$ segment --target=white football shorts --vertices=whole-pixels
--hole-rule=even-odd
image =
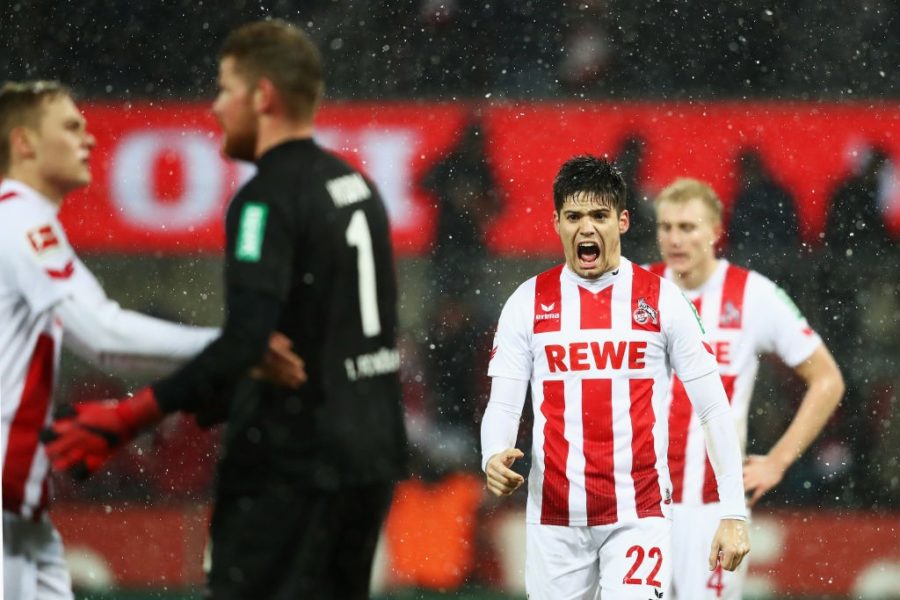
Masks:
[[[71,581],[64,559],[62,542],[59,534],[45,514],[37,521],[3,511],[3,578],[4,598],[20,600],[72,600]]]
[[[743,586],[746,576],[749,556],[744,559],[736,571],[732,572],[726,571],[719,566],[713,571],[709,570],[708,562],[712,541],[720,521],[721,508],[717,502],[703,505],[691,505],[677,504],[673,506],[672,548],[673,552],[673,581],[672,590],[674,599],[689,600],[740,600]]]
[[[528,523],[526,547],[526,591],[529,600],[641,600],[668,599],[672,565],[670,540],[671,532],[671,520],[661,517],[652,517],[631,522],[602,526],[554,526]]]

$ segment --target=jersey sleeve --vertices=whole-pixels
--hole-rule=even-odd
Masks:
[[[5,276],[11,288],[18,290],[34,313],[44,312],[58,303],[64,298],[78,292],[92,294],[99,285],[92,275],[74,253],[60,224],[54,219],[47,219],[41,215],[24,215],[17,215],[21,220],[9,235],[4,232],[5,239],[0,245],[0,251],[4,253]]]
[[[683,381],[689,381],[717,370],[717,364],[710,345],[706,341],[703,326],[693,305],[673,283],[662,279],[660,294],[661,325],[666,335],[666,345],[670,363],[676,374]]]
[[[749,290],[757,301],[758,311],[753,317],[759,332],[758,347],[760,352],[773,352],[779,356],[784,363],[793,368],[808,358],[822,342],[821,338],[814,332],[797,306],[783,290],[771,281],[761,275],[753,274],[753,289]]]
[[[533,302],[529,302],[534,293],[534,280],[529,280],[517,289],[507,301],[501,313],[492,347],[488,373],[489,377],[503,377],[519,380],[530,380],[533,366],[533,358],[531,348]]]
[[[229,208],[226,220],[226,258],[225,262],[226,284],[269,294],[282,301],[287,297],[292,279],[291,274],[296,237],[294,211],[288,196],[284,191],[274,190],[266,191],[265,186],[251,182],[236,197]]]

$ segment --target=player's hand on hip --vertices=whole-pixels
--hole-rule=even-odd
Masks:
[[[769,456],[751,455],[745,460],[743,471],[743,479],[744,487],[749,496],[748,505],[752,507],[764,494],[776,486],[782,480],[787,466]]]
[[[268,350],[260,363],[252,368],[250,372],[251,376],[257,379],[269,381],[278,385],[295,389],[307,381],[307,375],[305,369],[305,364],[301,357],[292,351],[292,342],[288,337],[279,332],[275,332],[270,335]]]
[[[734,519],[722,519],[714,537],[709,558],[709,570],[714,570],[718,562],[725,570],[733,571],[739,566],[743,559],[750,552],[750,546],[747,525],[745,521]]]
[[[487,489],[497,496],[506,496],[518,489],[524,482],[524,477],[510,469],[517,459],[525,457],[521,450],[515,448],[511,448],[493,455],[487,462],[485,470]]]

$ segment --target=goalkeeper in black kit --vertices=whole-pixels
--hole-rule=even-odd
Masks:
[[[396,344],[397,294],[388,222],[383,202],[370,180],[313,141],[313,118],[324,89],[320,54],[303,31],[279,20],[247,24],[229,34],[219,58],[218,94],[212,109],[224,133],[224,153],[232,159],[254,161],[258,170],[231,202],[226,217],[226,321],[221,336],[182,369],[127,398],[83,405],[76,416],[55,421],[47,451],[55,470],[96,468],[110,452],[173,411],[195,412],[202,423],[227,414],[223,455],[220,459],[210,537],[212,562],[208,582],[208,597],[221,599],[367,598],[371,566],[380,527],[390,503],[395,482],[406,475],[407,442],[403,424]],[[261,360],[272,332],[284,332],[305,364],[305,380],[295,389],[241,375]]]

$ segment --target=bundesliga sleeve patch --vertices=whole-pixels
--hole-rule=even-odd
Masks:
[[[47,224],[33,229],[26,232],[26,236],[30,246],[36,255],[40,255],[47,251],[60,246],[59,238],[54,231],[51,224]]]
[[[256,262],[260,261],[265,232],[266,221],[269,208],[266,204],[258,203],[247,203],[243,208],[240,219],[236,244],[235,259],[244,262]]]

